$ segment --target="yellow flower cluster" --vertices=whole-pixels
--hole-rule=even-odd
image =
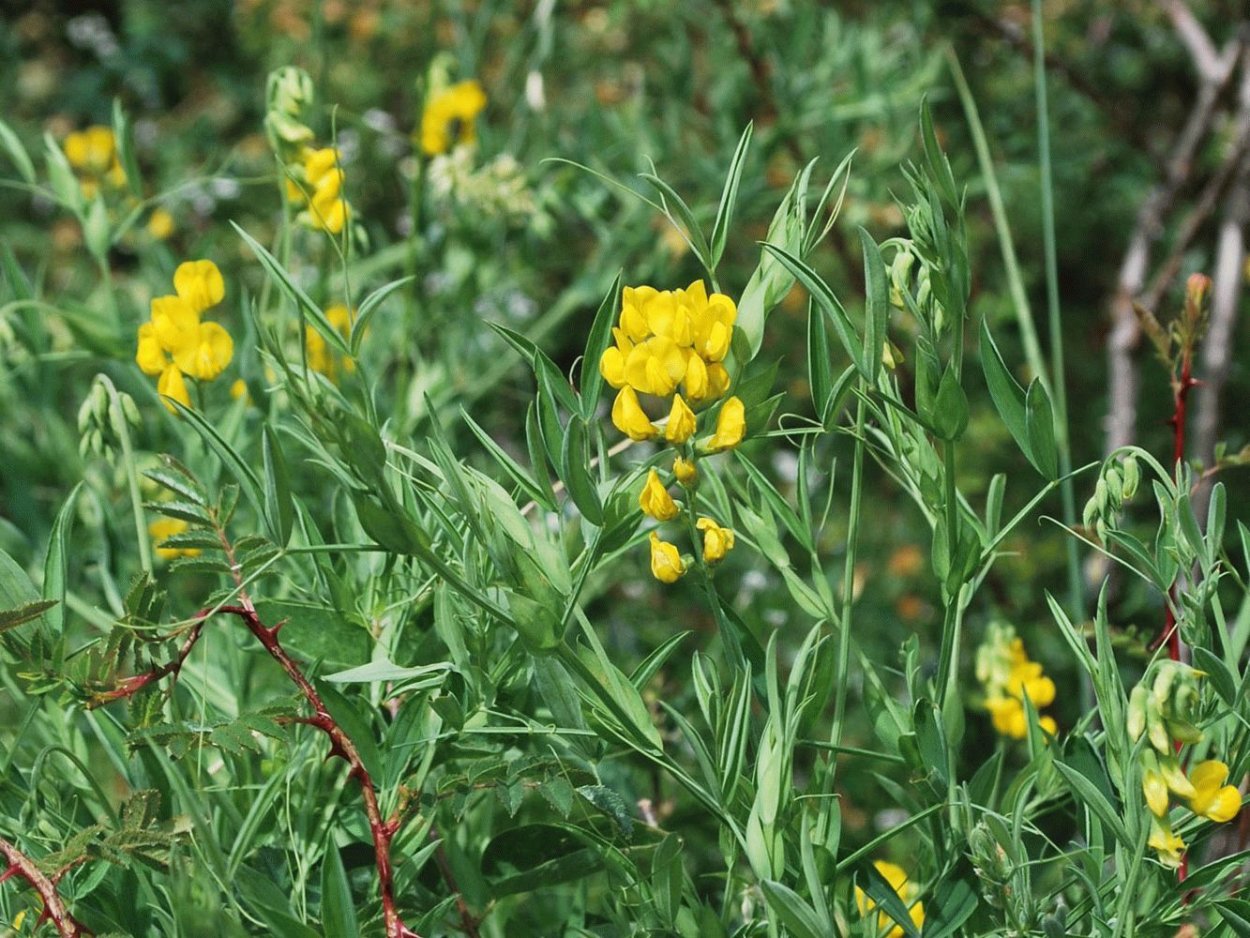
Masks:
[[[729,376],[723,363],[729,351],[737,309],[732,299],[722,294],[708,295],[701,279],[682,290],[660,291],[648,286],[624,289],[619,324],[612,330],[616,343],[605,351],[599,364],[602,377],[619,392],[612,410],[613,423],[633,440],[648,440],[659,433],[641,406],[638,393],[664,398],[674,394],[673,415],[685,419],[678,431],[671,428],[665,434],[670,443],[689,426],[687,437],[694,432],[694,416],[688,405],[719,399],[729,387]],[[714,451],[736,445],[745,429],[740,411],[731,411],[717,427],[717,439],[708,447]]]
[[[355,362],[349,358],[345,359],[340,363],[322,335],[313,326],[306,326],[305,343],[308,367],[324,375],[332,381],[336,381],[340,364],[343,371],[349,374],[355,370]],[[353,317],[345,305],[338,304],[325,308],[326,319],[346,338],[350,333]]]
[[[65,138],[63,148],[66,158],[78,176],[83,195],[89,199],[99,193],[102,182],[117,189],[126,183],[126,174],[119,161],[114,132],[106,126],[94,125],[84,130],[71,133]]]
[[[197,557],[201,552],[198,548],[190,548],[168,547],[162,546],[169,537],[184,532],[189,528],[189,524],[185,520],[163,517],[151,522],[148,526],[148,533],[156,548],[156,553],[161,559],[170,560],[180,557]]]
[[[921,929],[925,920],[924,904],[918,900],[919,890],[901,867],[887,861],[877,860],[873,864],[878,873],[885,879],[907,908],[912,922],[917,930]],[[883,911],[877,911],[876,933],[891,938],[903,938],[905,930]],[[856,904],[861,918],[867,917],[878,906],[860,887],[856,886],[854,891]]]
[[[1199,694],[1197,683],[1203,673],[1179,662],[1166,660],[1159,663],[1134,689],[1130,697],[1127,719],[1128,733],[1135,742],[1146,736],[1148,744],[1140,750],[1139,760],[1144,798],[1152,816],[1148,845],[1155,850],[1160,863],[1173,869],[1179,868],[1187,845],[1172,829],[1169,814],[1171,793],[1185,800],[1193,814],[1220,823],[1230,821],[1240,810],[1241,796],[1237,787],[1228,784],[1229,766],[1220,760],[1206,760],[1193,767],[1187,774],[1181,766],[1177,753],[1183,743],[1194,743],[1202,740],[1202,734],[1192,720]]]
[[[618,391],[612,410],[613,424],[635,442],[660,437],[679,450],[673,465],[673,477],[692,497],[698,481],[697,459],[701,456],[737,447],[745,435],[745,404],[734,396],[721,403],[713,434],[695,447],[692,442],[699,425],[691,405],[717,401],[727,392],[731,380],[723,362],[729,351],[737,309],[731,298],[721,294],[708,295],[701,279],[683,290],[660,291],[648,286],[624,288],[619,323],[613,330],[615,344],[604,351],[599,363],[601,376]],[[677,519],[682,511],[655,469],[651,469],[638,500],[643,512],[661,523]],[[691,533],[702,538],[702,560],[707,564],[719,563],[734,545],[734,532],[708,517],[699,517]],[[651,533],[651,573],[662,582],[673,583],[685,573],[687,565],[677,547]],[[671,399],[664,428],[657,427],[643,409],[639,394]]]
[[[350,204],[341,196],[345,175],[339,164],[340,156],[336,147],[315,148],[304,148],[299,166],[291,168],[292,176],[287,178],[287,192],[289,200],[296,206],[307,206],[301,217],[310,227],[336,235],[341,233],[351,214]]]
[[[471,145],[476,142],[475,120],[487,103],[487,98],[480,84],[475,80],[464,80],[431,95],[425,106],[422,117],[420,135],[421,150],[429,157],[448,152],[454,144]]]
[[[217,378],[233,359],[233,339],[219,323],[201,321],[201,314],[224,299],[224,281],[219,269],[211,260],[195,260],[180,264],[173,275],[175,294],[154,298],[151,303],[150,320],[139,327],[136,360],[144,374],[158,376],[158,393],[190,407],[190,398],[184,377],[189,376],[199,381],[209,381]]]
[[[976,674],[985,691],[985,704],[997,733],[1016,739],[1023,739],[1027,732],[1027,721],[1023,701],[1027,698],[1037,712],[1054,702],[1056,691],[1054,682],[1043,674],[1042,665],[1029,659],[1022,642],[1012,626],[996,623],[991,625],[976,655]],[[1050,736],[1057,734],[1057,723],[1049,715],[1039,715],[1039,726]]]

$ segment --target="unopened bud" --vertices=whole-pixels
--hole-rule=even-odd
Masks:
[[[1136,457],[1130,454],[1122,463],[1123,476],[1122,495],[1124,501],[1130,501],[1137,491],[1140,481],[1140,468]]]

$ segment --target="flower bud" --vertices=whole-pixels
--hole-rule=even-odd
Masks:
[[[705,446],[709,452],[719,452],[736,447],[744,438],[746,426],[745,421],[745,407],[740,398],[734,396],[726,400],[719,412],[714,435]]]
[[[675,394],[665,432],[665,438],[670,444],[681,445],[687,442],[696,431],[696,421],[695,414],[679,394]]]
[[[651,572],[656,579],[669,584],[676,582],[685,572],[685,564],[676,546],[670,543],[660,540],[658,534],[653,531],[650,535],[650,545],[651,549],[650,560]]]
[[[675,458],[673,469],[674,475],[677,481],[684,486],[690,486],[697,480],[698,472],[695,463],[680,456]]]
[[[735,539],[734,533],[731,529],[719,526],[714,520],[708,517],[700,517],[697,522],[697,528],[704,532],[703,555],[704,561],[710,564],[718,563],[734,547]]]
[[[659,521],[668,521],[674,519],[680,514],[680,510],[661,481],[655,469],[651,469],[639,497],[639,505],[643,512],[649,516]]]
[[[1136,456],[1130,455],[1122,463],[1123,474],[1122,497],[1125,502],[1131,500],[1137,491],[1140,481],[1140,469]]]

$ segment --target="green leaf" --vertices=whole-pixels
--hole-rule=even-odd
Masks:
[[[1058,478],[1058,457],[1055,437],[1053,409],[1049,395],[1039,379],[1035,378],[1031,383],[1027,392],[1025,405],[1026,413],[1025,419],[1030,448],[1030,461],[1049,482]]]
[[[415,276],[409,276],[385,284],[372,292],[362,301],[357,310],[355,319],[352,325],[349,338],[350,354],[355,357],[358,353],[370,321],[387,298],[397,290],[415,280]]]
[[[604,520],[604,510],[590,465],[589,447],[587,442],[588,430],[585,422],[578,414],[572,414],[567,426],[561,454],[562,478],[573,501],[586,520],[595,525],[602,525]]]
[[[828,317],[841,344],[851,360],[866,380],[873,381],[873,367],[863,359],[863,345],[847,313],[828,285],[802,260],[777,245],[766,242],[761,245],[765,251],[775,256],[786,269],[803,285],[817,305]],[[874,360],[880,364],[880,348]]]
[[[68,570],[68,559],[71,548],[71,538],[76,509],[77,498],[84,483],[79,482],[71,491],[57,515],[50,533],[44,568],[43,595],[54,603],[49,608],[45,620],[56,635],[64,629],[64,607]]]
[[[322,866],[322,893],[320,915],[325,938],[356,938],[361,934],[355,910],[355,905],[340,852],[331,839],[327,846]]]
[[[943,200],[952,208],[957,208],[959,204],[958,193],[949,160],[938,144],[931,113],[926,99],[921,106],[921,128],[922,142],[930,177],[937,186]]]
[[[809,386],[809,391],[816,416],[824,423],[833,399],[833,378],[832,351],[825,319],[809,298],[808,309],[807,358]]]
[[[556,511],[556,504],[549,486],[545,488],[541,486],[501,447],[495,442],[485,430],[473,420],[467,412],[462,409],[461,415],[465,423],[511,480],[530,498],[549,511]]]
[[[6,631],[33,620],[40,618],[45,612],[57,605],[57,600],[47,599],[28,602],[9,609],[0,610],[0,632]],[[0,570],[0,578],[4,571]]]
[[[270,534],[277,546],[285,546],[290,537],[294,520],[294,508],[289,486],[289,478],[285,460],[275,433],[266,423],[263,428],[262,440],[265,504],[265,517]]]
[[[977,892],[965,878],[952,880],[944,879],[932,890],[931,897],[926,899],[925,905],[924,938],[945,938],[956,933],[976,909],[979,902]]]
[[[1026,418],[1026,397],[1024,391],[1009,372],[989,331],[988,324],[982,319],[980,341],[980,360],[990,394],[997,410],[1020,449],[1033,465],[1037,468],[1028,422]]]
[[[666,182],[653,173],[639,173],[639,177],[653,186],[660,193],[661,205],[665,214],[682,235],[701,264],[710,271],[714,268],[708,243],[690,208],[676,191]]]
[[[80,185],[62,150],[50,133],[45,133],[44,138],[46,157],[46,167],[52,191],[59,203],[76,215],[80,215],[83,207],[83,198]]]
[[[935,431],[942,440],[952,441],[958,439],[966,429],[969,417],[969,410],[967,398],[953,366],[948,366],[941,379],[933,405],[931,421]]]
[[[581,413],[587,422],[594,421],[605,383],[599,369],[599,363],[605,351],[612,343],[612,327],[616,320],[622,281],[622,273],[618,273],[595,315],[580,368]]]
[[[1242,899],[1226,899],[1215,902],[1214,906],[1224,923],[1240,938],[1250,938],[1250,901]]]
[[[1122,820],[1102,792],[1076,768],[1055,759],[1054,765],[1071,787],[1078,800],[1084,803],[1103,823],[1122,845],[1132,848],[1132,843]]]
[[[899,926],[908,938],[921,938],[912,921],[908,909],[890,884],[872,864],[865,862],[859,867],[859,877],[862,888],[867,895],[876,905],[879,911],[883,912]]]
[[[207,509],[193,503],[178,501],[169,501],[147,502],[144,507],[150,510],[168,517],[209,528],[214,527],[214,522]]]
[[[761,890],[771,911],[775,913],[785,927],[787,933],[795,938],[828,938],[829,933],[816,912],[799,894],[784,884],[768,879],[760,881]]]
[[[0,119],[0,144],[7,153],[25,182],[34,186],[37,180],[35,169],[32,161],[17,135],[8,124]]]
[[[251,505],[259,515],[263,513],[259,481],[253,469],[225,439],[217,429],[201,414],[177,401],[172,402],[177,411],[197,432],[235,477]]]
[[[864,355],[864,365],[868,370],[868,380],[874,383],[881,366],[884,345],[886,340],[889,308],[887,283],[885,267],[877,244],[864,228],[860,227],[858,231],[862,248],[866,289]]]
[[[444,662],[413,667],[401,666],[383,658],[360,666],[327,675],[322,679],[335,684],[350,683],[404,682],[405,689],[409,691],[423,687],[436,686],[442,682],[449,669],[449,665]]]
[[[728,234],[738,197],[739,186],[746,155],[748,151],[753,131],[753,123],[748,123],[740,138],[734,153],[718,207],[711,236],[709,269],[714,271],[722,256],[728,239]]]
[[[231,221],[231,225],[254,253],[273,281],[304,315],[310,318],[315,328],[327,342],[343,355],[351,357],[352,353],[350,346],[339,331],[328,319],[321,309],[291,278],[279,262],[272,254],[235,222]]]
[[[1237,680],[1224,661],[1219,658],[1206,648],[1195,644],[1191,649],[1193,665],[1208,676],[1212,686],[1221,699],[1232,708],[1238,705]]]

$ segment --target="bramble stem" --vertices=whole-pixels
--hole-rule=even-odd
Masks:
[[[93,934],[72,916],[57,890],[55,879],[44,874],[30,857],[4,838],[0,838],[0,853],[7,862],[7,868],[0,875],[0,882],[17,875],[27,881],[42,899],[44,906],[39,921],[52,921],[60,935],[75,938]]]

